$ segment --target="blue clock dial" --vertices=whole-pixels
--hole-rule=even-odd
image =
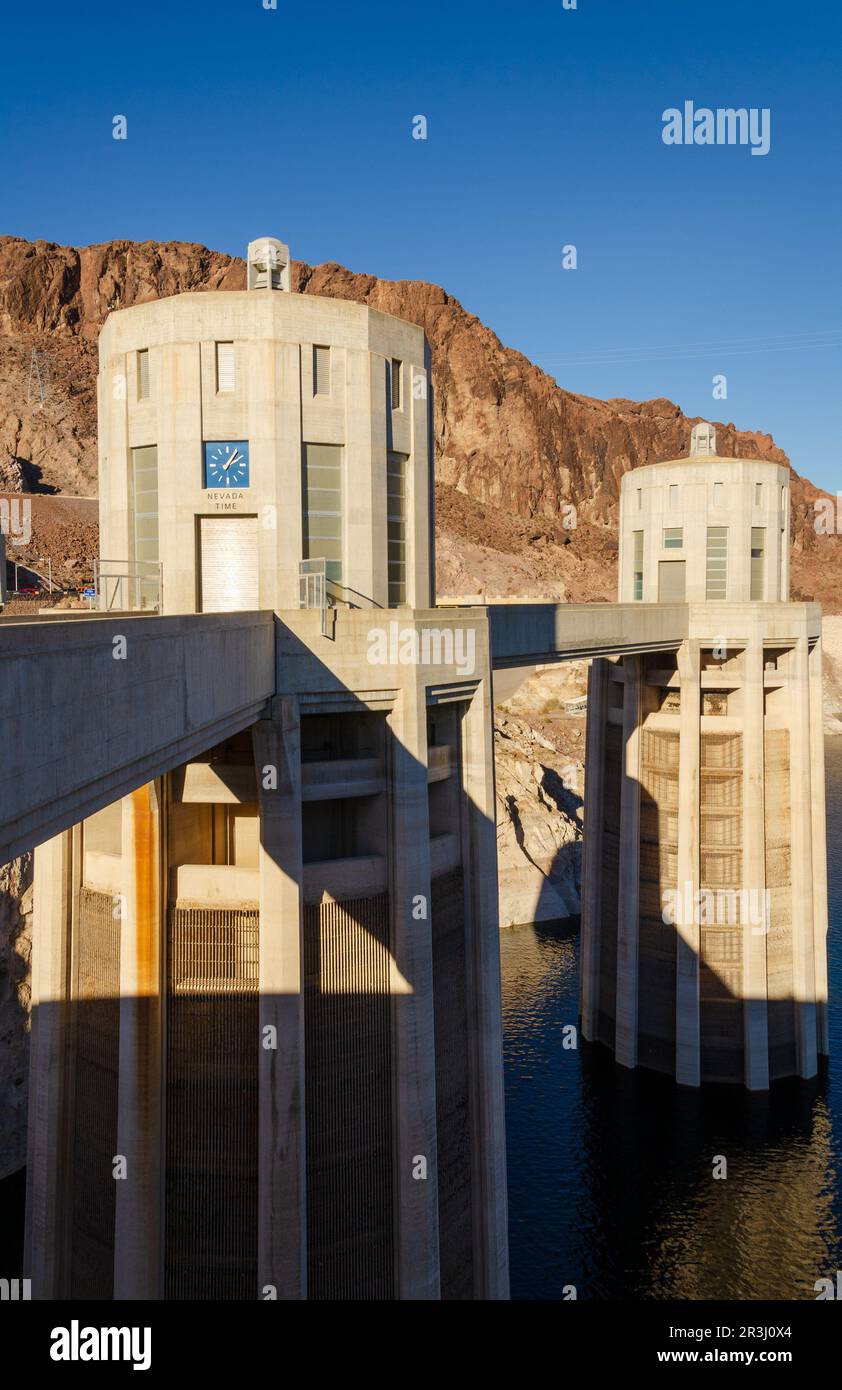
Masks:
[[[226,489],[249,487],[249,446],[247,441],[217,441],[204,443],[204,486],[209,489]]]

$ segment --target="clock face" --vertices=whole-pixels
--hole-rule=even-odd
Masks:
[[[249,446],[247,441],[204,442],[204,461],[205,487],[209,489],[241,488],[249,486]]]

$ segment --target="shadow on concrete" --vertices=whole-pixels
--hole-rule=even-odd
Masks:
[[[437,1152],[428,1156],[428,1180],[437,1184],[442,1298],[475,1298],[479,1267],[478,1097],[488,1091],[481,1069],[496,1027],[492,999],[477,999],[483,988],[466,934],[469,886],[463,867],[476,851],[466,826],[478,813],[461,783],[454,830],[461,838],[460,868],[433,877],[429,918],[412,929],[431,933],[432,977],[419,986],[401,961],[401,988],[395,988],[394,926],[398,913],[409,914],[413,903],[397,903],[392,891],[303,909],[303,971],[309,1296],[318,1299],[395,1298],[398,1208],[396,1118],[397,1072],[396,1032],[417,987],[426,992],[433,1009]],[[170,907],[166,958],[192,961],[190,975],[213,974],[213,988],[166,976],[161,1067],[165,1082],[160,1208],[149,1212],[150,1223],[163,1219],[162,1296],[174,1299],[258,1299],[259,1077],[263,1057],[255,939],[251,966],[243,972],[244,939],[230,913],[202,907],[195,941],[174,951],[174,913]],[[121,1005],[134,1005],[141,1040],[156,1035],[150,1000],[121,1000],[103,984],[120,972],[119,922],[113,922],[108,898],[95,926],[88,917],[75,931],[88,938],[80,975],[87,998],[71,1003],[40,1003],[33,1011],[33,1056],[41,1036],[61,1037],[51,1083],[61,1087],[58,1232],[48,1238],[61,1265],[60,1297],[84,1299],[113,1298],[118,1184],[136,1180],[132,1171],[114,1180],[119,1143]],[[366,708],[325,665],[314,678],[317,658],[276,620],[286,644],[278,659],[278,694],[319,689],[343,695],[345,711]],[[423,826],[428,797],[427,772],[389,731],[388,765],[400,751],[404,781],[419,800],[417,822]],[[41,1161],[38,1180],[52,1181],[51,1162]],[[263,995],[269,1013],[286,1001]]]

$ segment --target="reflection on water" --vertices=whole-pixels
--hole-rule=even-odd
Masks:
[[[768,1095],[750,1096],[739,1088],[679,1089],[664,1078],[618,1069],[602,1049],[564,1050],[564,1025],[578,1022],[578,929],[517,928],[502,933],[512,1297],[522,1299],[562,1299],[565,1286],[575,1285],[579,1298],[815,1299],[815,1282],[842,1267],[842,794],[842,737],[826,742],[830,917],[830,1066],[816,1083],[778,1083]],[[717,1155],[727,1158],[727,1180],[712,1178]]]

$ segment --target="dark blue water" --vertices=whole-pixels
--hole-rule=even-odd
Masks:
[[[578,930],[512,929],[502,934],[502,955],[512,1296],[518,1299],[559,1299],[572,1284],[580,1298],[816,1299],[815,1282],[842,1268],[842,737],[826,742],[829,886],[830,1065],[817,1083],[778,1083],[769,1095],[749,1096],[738,1088],[679,1089],[665,1079],[616,1068],[602,1049],[564,1050],[563,1025],[578,1023]],[[713,1180],[713,1163],[718,1154],[727,1158],[727,1180]]]

